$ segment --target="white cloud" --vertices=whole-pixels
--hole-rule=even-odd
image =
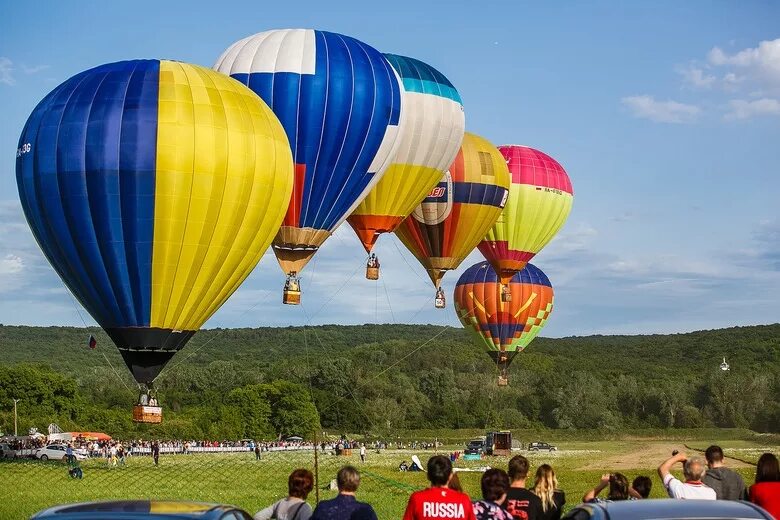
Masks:
[[[24,73],[29,75],[37,73],[50,68],[50,65],[43,65],[27,66],[22,63],[22,69]]]
[[[718,79],[713,75],[709,74],[702,69],[694,66],[688,66],[690,67],[677,69],[683,78],[684,82],[695,88],[710,89]]]
[[[657,122],[681,124],[694,122],[702,110],[699,107],[670,100],[664,101],[655,100],[653,96],[644,95],[625,97],[621,99],[622,104],[629,108],[635,117],[647,119]]]
[[[744,49],[734,54],[729,54],[718,47],[714,47],[708,54],[708,60],[711,65],[724,67],[729,66],[743,70],[756,80],[771,88],[780,88],[780,38],[769,41],[761,41],[757,47]]]
[[[0,259],[0,275],[6,275],[15,274],[21,272],[24,268],[24,262],[22,258],[13,254],[8,254],[2,259]]]
[[[10,59],[6,57],[0,56],[0,84],[4,84],[9,86],[13,86],[16,82],[13,76],[13,69],[14,71],[13,63]]]
[[[780,116],[780,103],[777,99],[764,98],[752,101],[742,100],[731,100],[728,105],[730,110],[724,117],[729,120],[748,119],[755,116],[770,115]]]

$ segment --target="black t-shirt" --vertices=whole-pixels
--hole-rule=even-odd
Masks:
[[[555,490],[553,496],[553,501],[556,507],[552,508],[548,508],[546,512],[541,514],[539,517],[540,520],[558,520],[561,518],[563,505],[565,504],[565,495],[563,491]]]
[[[539,520],[543,517],[542,504],[540,498],[525,488],[510,487],[507,493],[507,498],[502,506],[512,515],[515,520]]]

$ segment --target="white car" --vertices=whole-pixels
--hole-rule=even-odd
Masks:
[[[43,461],[50,460],[66,460],[66,446],[59,444],[51,444],[43,448],[39,448],[35,453],[35,457]],[[74,450],[73,454],[76,460],[84,460],[87,458],[82,454],[78,453]]]

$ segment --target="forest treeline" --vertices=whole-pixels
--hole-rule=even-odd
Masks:
[[[214,329],[201,331],[172,361],[155,384],[166,416],[162,426],[134,425],[130,420],[130,408],[136,396],[133,382],[111,342],[100,329],[0,326],[0,431],[13,431],[13,397],[19,398],[19,427],[23,431],[32,426],[43,429],[52,421],[66,429],[101,430],[120,437],[145,437],[229,439],[244,438],[269,439],[291,434],[310,436],[316,429],[384,437],[405,429],[508,428],[606,429],[735,427],[780,432],[780,324],[667,335],[573,337],[558,339],[539,338],[511,365],[509,387],[496,386],[497,368],[460,328],[420,325],[319,326],[245,329]],[[85,346],[91,333],[99,340],[94,351]],[[719,370],[723,356],[730,363],[730,371]]]

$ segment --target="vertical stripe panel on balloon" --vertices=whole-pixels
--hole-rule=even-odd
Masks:
[[[73,245],[77,256],[85,268],[100,297],[100,302],[117,321],[124,321],[124,316],[115,296],[105,263],[98,243],[91,211],[86,166],[87,149],[101,147],[99,142],[87,140],[92,106],[96,101],[101,84],[106,80],[108,73],[91,75],[70,98],[63,112],[63,122],[60,128],[57,146],[57,175],[64,216],[72,235]],[[95,149],[93,153],[100,154],[99,150]],[[109,216],[101,215],[104,219]]]
[[[161,67],[160,75],[157,146],[157,170],[156,183],[153,258],[151,327],[174,328],[167,316],[169,310],[174,308],[182,292],[182,287],[175,284],[182,255],[193,190],[195,164],[194,143],[196,131],[195,122],[195,109],[190,87],[184,82],[183,73],[175,63],[170,67]],[[198,215],[192,215],[193,219],[202,218]]]
[[[151,313],[151,286],[154,219],[157,124],[159,81],[159,61],[141,61],[136,67],[128,85],[122,121],[120,148],[120,186],[122,225],[124,229],[128,271],[138,320],[133,324],[137,326],[149,326]]]
[[[292,187],[293,177],[290,147],[283,128],[269,110],[262,110],[253,93],[240,88],[230,79],[209,75],[225,101],[224,112],[230,148],[225,150],[227,163],[225,191],[209,254],[210,272],[199,273],[199,279],[209,287],[204,299],[210,305],[198,305],[196,312],[191,319],[193,323],[201,323],[217,310],[245,279],[260,260],[268,244],[276,233],[284,215],[272,222],[267,214],[274,214],[287,205]],[[278,171],[278,175],[271,175],[274,170]]]

